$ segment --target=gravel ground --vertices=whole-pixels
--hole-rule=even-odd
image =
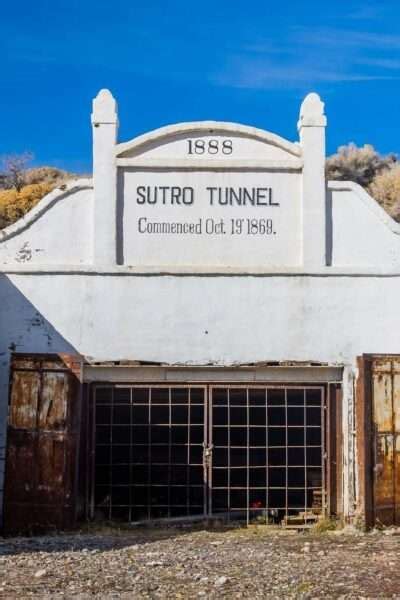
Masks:
[[[359,534],[354,532],[304,533],[278,531],[262,526],[257,527],[199,530],[181,528],[124,530],[106,529],[97,532],[29,538],[0,539],[0,598],[118,598],[138,599],[143,598],[211,598],[400,598],[400,529],[394,529],[381,533]]]

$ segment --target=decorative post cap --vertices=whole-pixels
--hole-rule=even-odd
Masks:
[[[114,124],[118,123],[117,106],[116,100],[108,89],[102,89],[93,100],[93,111],[91,117],[92,124],[96,126],[97,124],[104,123]]]
[[[309,93],[303,101],[300,108],[300,115],[298,123],[298,130],[300,131],[302,127],[325,127],[328,122],[324,113],[324,104],[321,100],[318,94],[313,92],[314,93]]]

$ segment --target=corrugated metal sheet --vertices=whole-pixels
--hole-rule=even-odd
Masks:
[[[74,527],[77,501],[77,466],[80,414],[80,382],[81,362],[79,357],[69,357],[65,355],[24,355],[14,354],[11,362],[10,385],[10,397],[4,507],[4,528],[7,533],[33,531],[48,529],[65,529]]]

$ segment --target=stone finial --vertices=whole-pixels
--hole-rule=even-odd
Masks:
[[[109,123],[113,124],[118,122],[117,107],[116,101],[111,93],[108,89],[102,89],[93,100],[93,111],[91,117],[92,123],[95,125],[101,123]]]
[[[300,115],[298,123],[298,127],[299,131],[303,127],[325,127],[327,123],[326,117],[324,113],[324,104],[321,100],[318,94],[313,92],[307,95],[301,105],[300,111]]]

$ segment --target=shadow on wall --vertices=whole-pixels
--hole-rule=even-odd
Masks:
[[[333,237],[333,226],[332,203],[332,191],[327,189],[326,190],[326,262],[327,266],[332,266]]]
[[[0,275],[0,364],[3,369],[5,361],[8,368],[8,359],[11,352],[60,352],[78,354],[76,348],[66,340],[29,300],[12,282],[7,275]]]

